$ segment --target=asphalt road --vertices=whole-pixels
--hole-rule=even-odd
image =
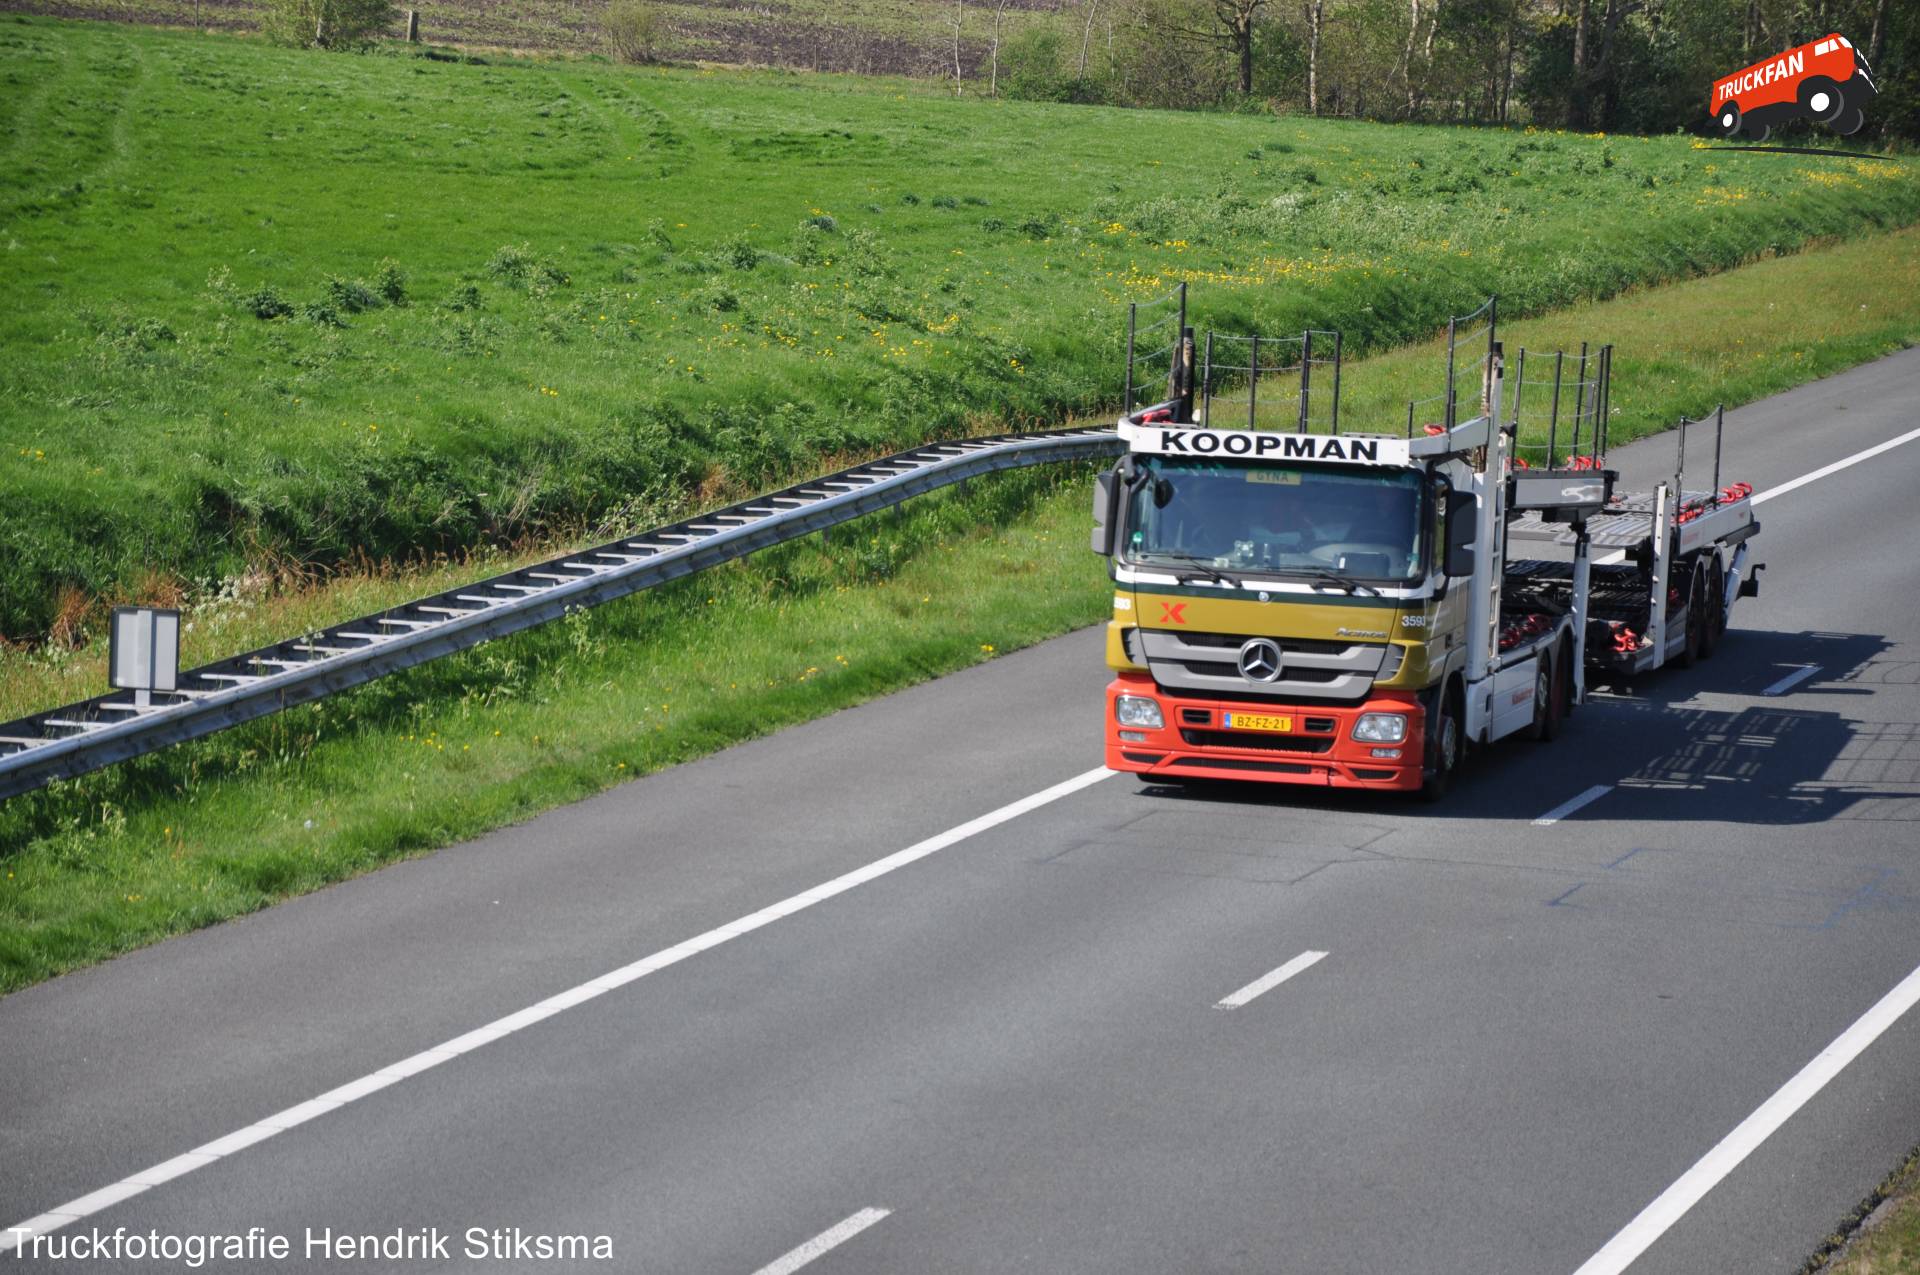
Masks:
[[[750,1273],[871,1208],[816,1247],[809,1274],[924,1271],[1572,1272],[1920,963],[1920,440],[1772,499],[1759,508],[1764,584],[1713,661],[1595,699],[1552,745],[1498,745],[1438,808],[1362,796],[1224,787],[1187,794],[1110,776],[99,1211],[66,1230],[285,1233],[298,1259],[307,1228],[369,1235],[437,1226],[454,1237],[448,1269],[547,1269],[570,1264],[461,1257],[466,1227],[611,1236],[614,1258],[582,1269]],[[1098,766],[1102,645],[1089,630],[659,775],[520,826],[5,998],[0,1016],[0,1226],[36,1215]],[[1633,1272],[1787,1272],[1920,1136],[1920,1014],[1902,1016],[1654,1242]],[[1911,351],[1730,415],[1726,473],[1764,490],[1920,426],[1920,351]],[[1615,452],[1630,486],[1672,470],[1669,437]],[[1327,955],[1233,1010],[1216,1003],[1309,951]],[[1534,819],[1597,784],[1606,794],[1546,828]],[[419,1269],[422,1263],[293,1262],[281,1269]],[[6,1256],[8,1269],[120,1269]],[[1761,693],[1809,663],[1820,669],[1780,695]]]

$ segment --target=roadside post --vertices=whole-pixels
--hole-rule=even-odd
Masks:
[[[153,691],[172,692],[178,688],[180,614],[178,610],[133,607],[120,607],[113,610],[110,640],[109,681],[113,688],[133,691],[135,708],[149,708]]]

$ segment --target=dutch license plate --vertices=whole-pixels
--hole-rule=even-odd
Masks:
[[[1293,731],[1293,720],[1291,716],[1263,715],[1221,711],[1221,724],[1224,729],[1288,733]]]

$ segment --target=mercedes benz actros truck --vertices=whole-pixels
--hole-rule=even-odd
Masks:
[[[1115,606],[1107,634],[1106,757],[1108,766],[1163,782],[1210,778],[1419,792],[1438,799],[1469,748],[1517,734],[1547,740],[1585,696],[1589,677],[1616,679],[1712,654],[1738,596],[1758,591],[1750,488],[1720,484],[1717,434],[1711,487],[1683,490],[1685,424],[1675,476],[1646,494],[1619,494],[1605,460],[1612,349],[1536,358],[1531,386],[1522,352],[1511,383],[1492,303],[1448,326],[1446,391],[1387,428],[1354,428],[1340,419],[1337,336],[1195,340],[1185,323],[1184,295],[1171,349],[1167,399],[1127,411],[1118,424],[1127,452],[1096,484],[1093,549],[1109,558]],[[1530,442],[1521,442],[1521,410],[1534,409]],[[1129,328],[1129,410],[1135,353]],[[1331,372],[1331,398],[1313,395]]]

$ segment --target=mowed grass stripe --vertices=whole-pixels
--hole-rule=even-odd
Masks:
[[[15,16],[0,21],[0,77],[23,92],[0,164],[0,485],[0,635],[31,641],[99,614],[99,600],[213,594],[226,580],[382,559],[417,560],[653,516],[820,468],[831,454],[888,452],[934,436],[1055,421],[1112,404],[1126,304],[1192,281],[1196,322],[1271,332],[1339,326],[1355,354],[1417,340],[1496,290],[1509,317],[1542,312],[1920,216],[1920,176],[1899,163],[1710,152],[1682,138],[1634,139],[954,100],[885,81],[528,62],[448,63],[401,51],[331,57],[222,38]]]

